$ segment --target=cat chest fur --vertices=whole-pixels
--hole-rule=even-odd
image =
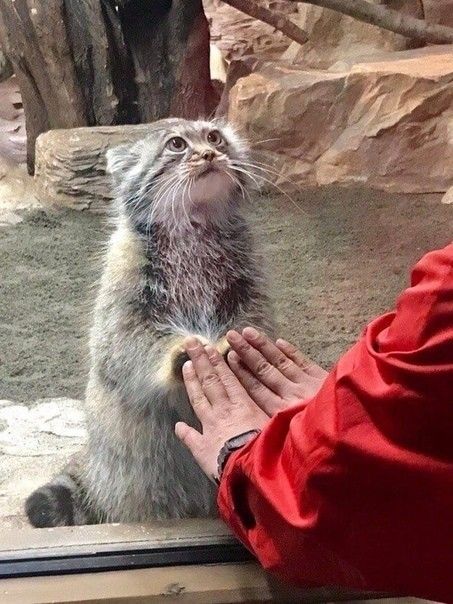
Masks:
[[[163,229],[156,229],[148,240],[146,252],[147,263],[142,269],[141,291],[139,296],[142,309],[154,327],[192,333],[195,331],[213,337],[224,331],[234,320],[252,294],[254,282],[250,268],[252,254],[249,234],[246,228],[239,234],[238,229],[218,230],[194,227],[181,233],[171,234]]]

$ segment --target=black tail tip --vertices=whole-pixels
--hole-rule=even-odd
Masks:
[[[32,493],[27,499],[25,503],[25,512],[31,524],[36,528],[45,528],[59,526],[69,526],[74,524],[73,501],[70,489],[62,485],[50,484],[39,488]]]

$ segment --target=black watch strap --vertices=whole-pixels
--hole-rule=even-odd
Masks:
[[[227,440],[220,451],[217,460],[217,476],[214,477],[214,480],[218,486],[220,483],[220,479],[227,461],[231,454],[245,445],[258,435],[262,431],[259,429],[253,429],[235,436]]]

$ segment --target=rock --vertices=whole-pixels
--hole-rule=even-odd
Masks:
[[[0,83],[0,227],[13,225],[23,221],[19,211],[35,208],[39,205],[34,193],[34,181],[29,175],[25,164],[26,160],[26,138],[24,113],[19,88],[15,77],[11,77],[6,81]]]
[[[23,217],[20,214],[10,210],[0,210],[0,227],[11,226],[17,225],[23,221]]]
[[[428,22],[445,25],[453,27],[453,0],[421,0],[422,2],[425,18]]]
[[[69,207],[80,210],[89,209],[95,211],[104,211],[112,198],[110,180],[105,173],[105,153],[110,148],[124,143],[133,142],[147,135],[150,127],[146,125],[108,126],[49,131],[39,136],[36,145],[36,159],[35,172],[36,196],[43,206]]]
[[[204,0],[203,4],[210,24],[211,42],[217,46],[228,61],[236,60],[245,55],[256,55],[260,58],[270,60],[278,58],[289,46],[292,41],[269,25],[257,20],[218,0]],[[288,1],[263,0],[260,3],[287,16],[297,14],[297,6],[294,2]]]
[[[228,63],[224,57],[220,50],[216,45],[211,43],[210,46],[210,72],[211,80],[219,81],[220,82],[225,83],[227,75]]]
[[[0,157],[0,226],[10,226],[16,224],[22,221],[21,210],[29,210],[41,207],[35,195],[33,178],[28,173],[25,164],[17,164],[8,159]]]
[[[397,192],[442,192],[453,185],[453,141],[450,134],[453,117],[453,46],[439,46],[388,54],[383,58],[353,65],[349,71],[337,72],[303,70],[292,66],[266,64],[250,76],[239,79],[230,94],[229,118],[254,141],[272,139],[259,146],[267,151],[284,177],[291,177],[297,185],[315,185],[335,183],[364,183],[380,189]]]
[[[413,47],[413,42],[402,36],[328,9],[321,8],[313,5],[301,4],[297,18],[293,19],[301,28],[309,34],[309,39],[306,44],[302,46],[293,41],[281,58],[286,62],[292,64],[300,64],[311,68],[326,69],[338,61],[350,58],[364,57],[374,54],[378,51],[404,50]],[[392,3],[392,8],[413,16],[424,18],[418,0],[400,0]],[[373,0],[374,3],[381,4],[381,0]]]
[[[255,55],[245,56],[238,60],[234,60],[230,63],[225,83],[219,103],[216,110],[216,116],[224,116],[228,113],[229,95],[231,90],[238,80],[238,79],[249,75],[259,67],[259,62]]]
[[[0,522],[3,529],[9,526],[20,526],[26,523],[23,510],[24,501],[33,490],[43,484],[59,471],[70,456],[82,446],[86,438],[86,432],[84,424],[84,414],[81,401],[65,398],[40,399],[30,406],[9,401],[0,401]]]
[[[0,83],[0,157],[1,157],[16,163],[26,163],[26,142],[25,119],[20,92],[16,78],[12,77],[6,81]]]
[[[446,204],[453,204],[453,186],[451,187],[450,187],[444,195],[441,200],[441,203]]]

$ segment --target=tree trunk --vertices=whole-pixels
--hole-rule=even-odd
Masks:
[[[200,0],[77,0],[13,0],[0,0],[0,36],[13,65],[22,94],[26,119],[28,164],[31,173],[34,168],[34,149],[37,136],[48,129],[146,122],[172,115],[190,118],[212,114],[217,100],[210,81],[209,64],[209,35],[208,26]]]
[[[49,0],[44,3],[22,0],[0,0],[0,25],[2,40],[13,66],[21,91],[26,119],[27,137],[27,153],[29,169],[34,166],[34,143],[37,136],[42,132],[51,128],[80,126],[87,123],[84,101],[70,53],[66,33],[64,29],[64,8],[62,0]]]

